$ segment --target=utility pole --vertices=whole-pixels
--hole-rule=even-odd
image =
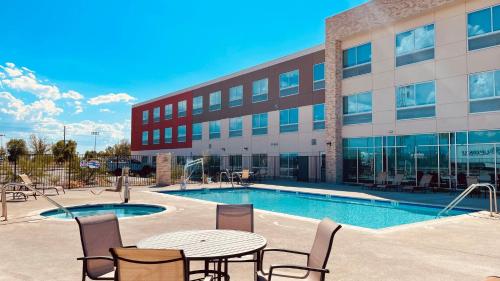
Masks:
[[[94,135],[94,151],[96,154],[96,141],[97,137],[99,134],[99,132],[97,131],[93,131],[92,130],[91,135]]]
[[[63,129],[63,139],[64,149],[66,146],[66,126],[64,126]]]
[[[5,134],[0,134],[0,148],[3,148],[3,137],[5,137]]]

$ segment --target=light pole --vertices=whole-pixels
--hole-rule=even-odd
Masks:
[[[3,137],[7,136],[4,134],[0,134],[0,148],[3,148]]]
[[[94,151],[96,154],[96,141],[97,137],[99,134],[99,132],[97,131],[93,131],[92,130],[91,135],[94,135]]]

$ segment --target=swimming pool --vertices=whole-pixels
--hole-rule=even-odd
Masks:
[[[328,217],[337,222],[366,228],[377,229],[436,219],[436,215],[443,208],[424,205],[391,201],[362,199],[329,195],[256,188],[247,188],[245,189],[210,189],[175,191],[161,191],[161,193],[228,204],[239,204],[252,203],[255,208],[270,211],[316,219]],[[468,209],[455,209],[449,212],[448,216],[465,214],[475,211]]]
[[[118,218],[140,216],[148,215],[164,211],[167,209],[164,207],[155,205],[137,204],[92,204],[90,205],[85,205],[69,207],[67,209],[74,214],[75,217],[89,216],[102,214],[109,213],[114,213]],[[47,211],[40,213],[41,216],[56,218],[61,219],[72,219],[72,217],[63,211],[59,209],[55,209]]]

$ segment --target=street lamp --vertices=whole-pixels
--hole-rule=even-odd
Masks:
[[[0,148],[3,148],[3,137],[7,136],[4,134],[0,134]]]
[[[92,131],[91,134],[92,135],[94,136],[94,152],[96,152],[96,141],[97,137],[99,134],[99,132],[97,131]]]

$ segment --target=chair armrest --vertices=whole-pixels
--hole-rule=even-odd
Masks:
[[[212,281],[213,280],[212,276],[209,276],[205,277],[206,278],[202,281]]]
[[[285,249],[269,248],[267,249],[262,250],[259,265],[259,267],[262,272],[265,273],[263,267],[264,256],[265,252],[281,252],[293,254],[306,256],[309,261],[309,253],[292,250]]]
[[[122,248],[137,248],[137,246],[135,245],[131,245],[127,246],[122,246]]]
[[[210,274],[214,274],[218,279],[218,280],[222,278],[220,277],[223,277],[228,281],[230,280],[230,276],[227,273],[215,271],[216,270],[194,270],[196,271],[191,271],[190,270],[189,275],[200,274],[206,274],[206,273]],[[195,279],[198,280],[209,281],[213,280],[213,277],[211,276],[206,276],[202,278],[204,279]]]
[[[79,260],[85,261],[89,260],[94,260],[103,259],[113,261],[114,259],[112,257],[108,256],[90,256],[86,257],[80,257],[76,259]]]
[[[272,271],[275,269],[292,269],[309,271],[320,272],[324,274],[329,273],[329,271],[328,269],[316,268],[304,266],[292,265],[271,265],[270,268],[270,275],[272,275]]]

